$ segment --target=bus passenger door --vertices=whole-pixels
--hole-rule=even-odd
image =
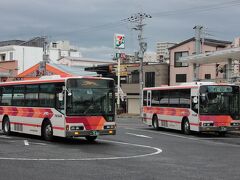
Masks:
[[[147,106],[150,107],[151,105],[151,91],[149,89],[147,92]]]

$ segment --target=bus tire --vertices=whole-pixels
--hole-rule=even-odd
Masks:
[[[11,129],[10,122],[8,117],[4,117],[2,125],[3,133],[6,135],[10,135],[11,131]]]
[[[47,141],[52,141],[53,139],[53,130],[52,125],[49,120],[48,120],[44,122],[42,128],[42,134],[43,138]]]
[[[97,138],[97,136],[87,136],[85,137],[88,142],[94,142]]]
[[[191,133],[189,120],[186,118],[184,120],[183,118],[182,126],[182,130],[183,134],[190,135]]]
[[[153,129],[159,130],[159,126],[158,117],[155,115],[154,114],[152,121],[152,126],[155,128]]]

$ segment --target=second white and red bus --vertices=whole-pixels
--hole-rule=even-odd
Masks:
[[[235,85],[230,85],[211,83],[212,82],[206,83],[195,83],[176,86],[166,86],[160,87],[144,88],[143,93],[144,97],[143,108],[143,122],[148,125],[158,129],[159,127],[171,129],[180,130],[185,134],[189,134],[193,131],[198,132],[216,132],[223,136],[229,131],[236,131],[240,130],[240,107],[239,86]]]

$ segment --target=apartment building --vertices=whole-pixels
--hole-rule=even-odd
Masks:
[[[157,42],[156,53],[156,58],[158,62],[164,62],[169,63],[169,57],[170,59],[169,51],[168,49],[173,46],[177,44],[176,43],[166,42]]]
[[[184,41],[169,48],[170,56],[170,85],[176,85],[185,82],[190,82],[194,80],[193,68],[193,64],[189,64],[184,62],[181,62],[179,58],[197,54],[195,53],[195,38],[191,38]],[[216,67],[219,66],[224,66],[224,63],[213,63],[211,64],[202,64],[199,69],[199,79],[202,81],[207,80],[209,81],[214,80],[217,78],[223,78],[224,74],[224,72],[218,71],[220,72],[216,73]],[[202,53],[207,53],[216,51],[231,47],[232,42],[212,39],[205,39],[202,43],[201,49]]]

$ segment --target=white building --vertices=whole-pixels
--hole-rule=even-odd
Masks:
[[[156,48],[157,57],[156,57],[158,62],[165,62],[169,63],[169,61],[170,57],[168,48],[169,48],[173,46],[177,44],[176,43],[164,42],[157,42],[157,50]]]
[[[76,57],[64,57],[58,60],[58,64],[60,64],[70,66],[76,66],[89,67],[93,67],[99,65],[111,64],[116,63],[116,61],[108,60],[110,61],[104,60],[96,59]]]
[[[78,47],[71,46],[69,41],[57,41],[55,42],[51,42],[47,48],[47,53],[49,57],[49,59],[55,63],[57,63],[58,60],[64,57],[71,57],[78,58],[82,57],[82,55]]]
[[[154,52],[146,52],[144,53],[143,62],[157,62],[156,55],[156,53]]]
[[[43,55],[43,48],[39,47],[34,47],[15,45],[10,45],[8,46],[4,46],[0,47],[0,61],[8,61],[17,60],[18,62],[18,67],[17,65],[18,73],[20,73],[41,61],[42,61]]]

